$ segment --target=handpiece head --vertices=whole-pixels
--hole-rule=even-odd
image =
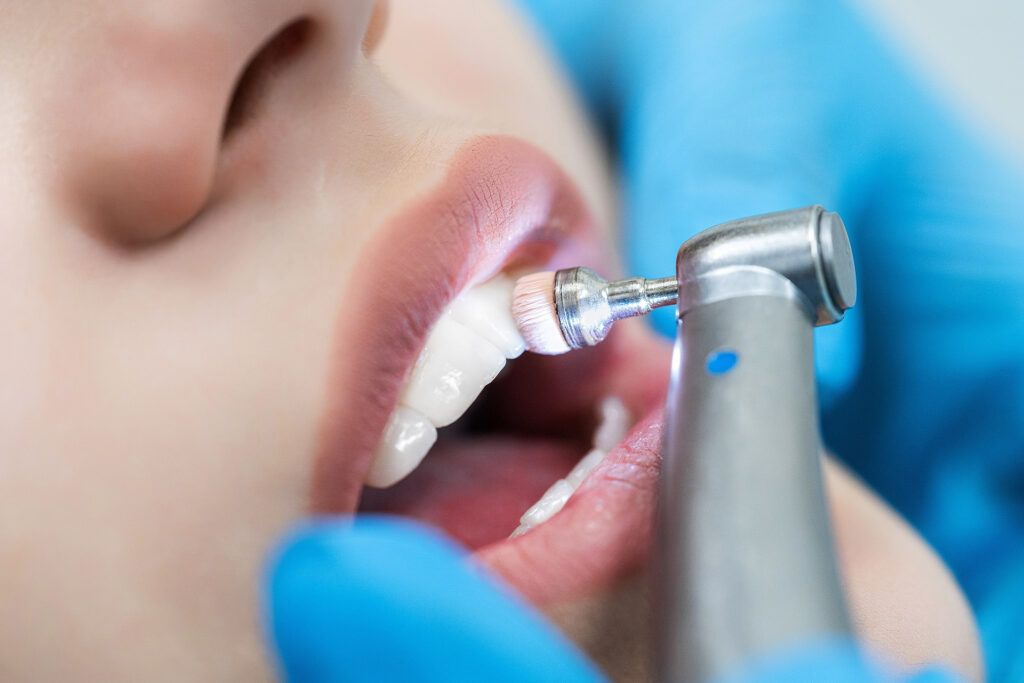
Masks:
[[[633,278],[608,282],[589,269],[580,267],[529,275],[517,281],[513,301],[513,314],[528,349],[537,353],[554,355],[603,342],[615,320],[648,313],[654,308],[678,303],[678,315],[683,316],[694,307],[741,296],[779,296],[799,302],[815,326],[836,323],[856,301],[857,289],[851,246],[841,217],[818,206],[811,207],[751,217],[729,222],[705,230],[684,243],[677,252],[676,277],[656,279]]]
[[[681,246],[677,255],[677,277],[680,290],[679,313],[681,317],[692,307],[739,296],[756,295],[779,295],[801,301],[816,326],[837,323],[857,299],[857,286],[851,246],[844,224],[839,216],[816,205],[805,208],[750,217],[718,225],[696,235]]]

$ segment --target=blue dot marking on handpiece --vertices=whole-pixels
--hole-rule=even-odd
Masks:
[[[719,349],[709,354],[706,360],[706,368],[709,374],[716,375],[722,375],[731,371],[739,363],[739,356],[737,352],[731,349]]]

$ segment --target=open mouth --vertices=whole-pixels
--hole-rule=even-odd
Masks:
[[[661,356],[661,344],[622,338],[645,333],[632,330],[612,336],[603,346],[558,358],[527,356],[511,363],[506,373],[491,384],[460,421],[440,430],[440,437],[417,468],[393,488],[364,490],[360,511],[396,513],[436,525],[474,551],[477,557],[538,604],[587,596],[634,572],[645,561],[660,460],[661,434],[661,396],[666,370],[650,359]],[[644,345],[649,359],[638,359],[631,344]]]
[[[607,261],[580,199],[562,172],[544,155],[524,143],[504,138],[485,138],[463,150],[441,192],[399,218],[374,262],[374,282],[393,284],[361,300],[366,309],[346,311],[345,324],[361,323],[355,348],[345,356],[373,359],[367,364],[344,364],[343,379],[349,396],[373,396],[361,405],[337,405],[328,422],[313,489],[316,510],[386,512],[415,518],[441,528],[475,552],[477,558],[538,605],[586,596],[635,571],[646,557],[660,459],[661,407],[668,374],[669,347],[635,323],[622,325],[600,346],[559,357],[521,355],[522,345],[510,317],[511,273],[582,263],[601,265]],[[450,231],[423,236],[426,222]],[[382,320],[379,311],[398,311],[398,316]]]

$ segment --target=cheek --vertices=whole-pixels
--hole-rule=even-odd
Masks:
[[[860,483],[827,459],[825,472],[839,557],[851,615],[859,635],[874,652],[903,672],[910,672],[926,665],[942,665],[972,680],[980,680],[981,662],[973,616],[955,580],[937,555],[912,528]]]

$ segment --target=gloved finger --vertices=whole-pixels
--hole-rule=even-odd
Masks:
[[[817,363],[826,404],[849,383],[859,367],[863,341],[863,318],[867,304],[886,315],[886,335],[912,333],[911,354],[921,348],[919,330],[950,333],[940,321],[958,319],[956,348],[977,348],[976,341],[995,338],[962,316],[972,310],[1015,335],[1005,310],[1023,307],[1024,271],[1018,267],[1024,249],[1016,219],[1022,208],[1020,173],[988,150],[953,116],[951,103],[942,101],[886,44],[877,28],[847,2],[696,0],[680,3],[658,0],[636,19],[626,58],[632,78],[622,85],[623,158],[628,189],[627,242],[634,268],[644,275],[663,274],[680,242],[699,229],[736,217],[819,202],[841,213],[847,223],[859,264],[864,298],[841,325],[817,330]]]
[[[865,111],[866,102],[879,99],[864,90],[885,85],[864,84],[863,72],[892,73],[875,39],[843,2],[820,3],[813,0],[784,0],[768,3],[745,0],[696,0],[678,2],[654,1],[635,27],[634,51],[628,57],[632,79],[624,85],[622,122],[624,177],[627,183],[627,245],[632,266],[643,275],[665,275],[681,242],[701,229],[733,218],[814,204],[839,212],[846,220],[856,252],[865,191],[878,168],[867,151],[875,148],[889,118],[884,111]],[[848,385],[860,360],[861,320],[858,306],[841,325],[818,330],[817,357],[823,390],[826,395]],[[659,322],[668,332],[673,321],[663,318]]]
[[[745,667],[734,674],[716,680],[712,683],[818,683],[823,680],[832,683],[895,683],[899,680],[908,683],[958,683],[958,679],[944,672],[933,669],[920,672],[906,679],[895,677],[888,673],[877,663],[872,661],[852,640],[832,638],[806,644],[771,654]]]
[[[268,584],[271,637],[277,649],[282,670],[288,680],[361,682],[412,681],[579,682],[600,680],[599,674],[560,634],[529,607],[472,565],[463,551],[429,528],[393,518],[360,516],[356,519],[315,521],[297,530],[285,541],[270,568]]]

